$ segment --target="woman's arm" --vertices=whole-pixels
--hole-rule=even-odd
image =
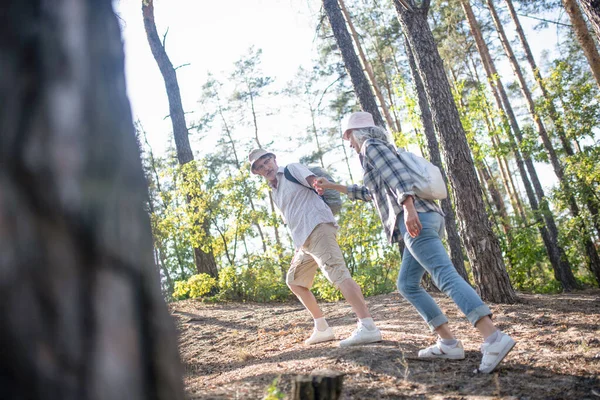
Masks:
[[[314,180],[314,185],[316,191],[321,195],[323,194],[324,190],[328,189],[332,189],[337,191],[341,193],[348,194],[347,186],[339,184],[334,183],[329,181],[324,177],[320,177]]]
[[[350,200],[356,200],[371,201],[372,199],[371,195],[367,187],[356,185],[351,185],[349,186],[333,183],[329,181],[324,177],[320,177],[315,180],[313,186],[318,194],[322,195],[326,189],[332,189],[342,193],[346,194]]]

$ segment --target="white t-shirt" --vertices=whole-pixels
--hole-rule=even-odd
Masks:
[[[284,167],[279,166],[276,176],[278,183],[277,188],[271,187],[273,195],[273,200],[283,215],[291,231],[291,235],[296,249],[300,248],[317,225],[323,223],[332,223],[336,228],[338,226],[331,210],[327,205],[316,193],[309,189],[309,185],[306,178],[315,174],[302,164],[296,163],[292,163],[287,166],[292,176],[307,187],[302,186],[285,178],[284,173]]]

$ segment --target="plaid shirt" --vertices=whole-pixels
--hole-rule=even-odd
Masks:
[[[355,184],[347,187],[348,198],[354,200],[373,201],[378,212],[388,239],[390,243],[400,242],[402,237],[396,225],[398,216],[404,212],[402,204],[408,196],[412,196],[414,200],[414,205],[417,212],[436,212],[443,216],[444,214],[440,207],[433,201],[417,197],[411,189],[414,185],[412,177],[397,155],[396,150],[392,145],[376,139],[368,139],[362,144],[360,156],[364,174],[363,179],[364,187]]]

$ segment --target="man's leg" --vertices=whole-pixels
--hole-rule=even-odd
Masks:
[[[329,326],[322,313],[313,294],[309,289],[312,285],[316,271],[318,267],[313,257],[304,253],[301,248],[295,256],[287,275],[286,280],[287,285],[311,314],[314,320],[314,329],[312,335],[304,342],[309,345],[336,339],[333,331]]]
[[[371,318],[371,315],[368,309],[363,295],[360,287],[352,278],[348,278],[343,281],[338,287],[347,302],[349,303],[359,319]]]
[[[341,347],[376,342],[381,340],[381,334],[379,330],[375,325],[370,315],[360,288],[357,283],[353,280],[348,269],[345,264],[344,258],[336,238],[337,229],[332,224],[322,224],[317,226],[307,241],[305,245],[306,252],[313,257],[328,280],[339,289],[354,311],[359,319],[358,327],[349,338],[340,342]]]
[[[298,298],[305,307],[311,314],[315,320],[323,317],[323,313],[319,307],[315,297],[311,291],[308,288],[296,285],[288,284],[291,290]]]

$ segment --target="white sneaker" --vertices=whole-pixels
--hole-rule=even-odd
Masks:
[[[324,331],[319,331],[319,330],[315,328],[310,338],[305,341],[305,344],[310,345],[328,341],[334,340],[335,336],[333,331],[331,327],[329,327]]]
[[[344,340],[340,341],[339,346],[344,347],[377,342],[382,340],[381,332],[376,326],[374,330],[369,330],[365,327],[358,321],[358,326],[356,330],[354,330],[350,337]]]
[[[479,372],[484,373],[491,373],[513,348],[516,343],[511,337],[501,332],[498,333],[502,336],[493,343],[484,343],[481,347],[481,351],[483,355],[481,363],[479,368]]]
[[[465,358],[464,349],[461,341],[459,339],[454,346],[444,345],[441,340],[438,340],[436,344],[425,349],[420,350],[418,354],[418,358],[433,359],[448,359],[459,360]]]

